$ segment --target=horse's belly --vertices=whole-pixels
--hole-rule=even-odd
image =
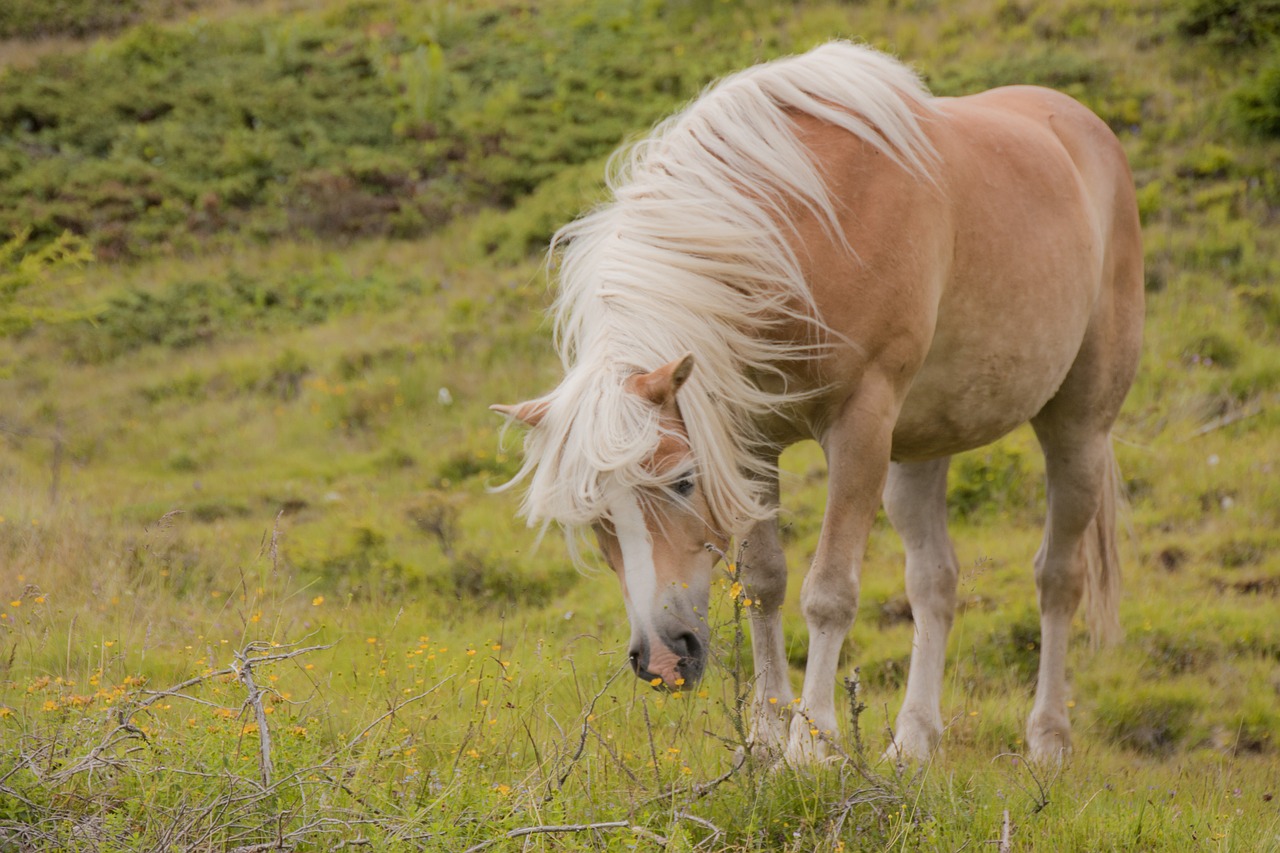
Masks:
[[[1050,398],[1062,379],[1039,389],[1030,389],[1023,395],[1010,394],[994,374],[968,378],[962,393],[938,391],[928,394],[914,392],[908,397],[894,430],[892,456],[895,461],[905,461],[929,459],[961,452],[991,443],[1032,418]],[[991,371],[998,371],[998,362],[992,362]]]
[[[1045,310],[1002,316],[999,322],[980,323],[961,334],[949,334],[945,314],[940,320],[939,333],[903,404],[894,429],[892,455],[896,461],[922,460],[952,454],[989,444],[1034,417],[1055,394],[1071,367],[1088,323],[1086,304],[1064,293],[1062,300],[1050,299],[1060,310]]]

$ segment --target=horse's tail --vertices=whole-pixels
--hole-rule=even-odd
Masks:
[[[1117,530],[1117,507],[1123,500],[1120,477],[1111,442],[1108,439],[1101,500],[1097,513],[1085,533],[1086,587],[1087,595],[1086,620],[1094,648],[1114,644],[1122,635],[1118,611],[1121,588],[1121,574]]]

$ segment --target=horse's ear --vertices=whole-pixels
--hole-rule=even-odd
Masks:
[[[649,373],[638,376],[634,379],[634,389],[637,394],[658,406],[663,406],[673,401],[677,392],[691,374],[694,363],[693,353],[687,353],[681,357]]]
[[[530,427],[536,427],[544,417],[549,406],[548,402],[544,400],[536,400],[513,405],[496,404],[489,406],[490,410],[510,418],[517,420]]]

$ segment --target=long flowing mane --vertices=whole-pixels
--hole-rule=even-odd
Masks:
[[[928,175],[934,154],[918,119],[934,110],[915,72],[882,53],[847,42],[832,42],[799,56],[776,60],[727,77],[611,161],[608,179],[612,200],[561,229],[552,241],[552,262],[558,261],[558,295],[553,309],[557,344],[566,372],[565,381],[546,397],[543,419],[526,436],[524,466],[507,486],[528,482],[522,509],[530,523],[580,528],[606,515],[605,495],[613,485],[654,488],[665,484],[644,466],[659,438],[658,412],[624,387],[627,376],[654,369],[692,351],[696,365],[678,400],[693,454],[691,461],[719,529],[738,534],[773,511],[763,494],[760,419],[802,400],[814,390],[787,387],[780,366],[820,353],[825,330],[788,239],[787,212],[799,204],[817,216],[835,240],[844,240],[838,223],[839,203],[826,189],[819,162],[797,137],[794,116],[800,112],[842,128],[917,174]],[[811,341],[792,343],[769,331],[800,318],[814,329]]]

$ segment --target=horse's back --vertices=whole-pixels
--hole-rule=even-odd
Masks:
[[[928,351],[905,400],[894,436],[894,458],[907,459],[939,456],[986,444],[1033,417],[1054,397],[1071,370],[1087,336],[1113,338],[1118,347],[1131,350],[1141,313],[1141,252],[1131,175],[1119,142],[1103,122],[1068,96],[1035,87],[1008,87],[964,98],[939,100],[940,117],[932,134],[941,158],[938,186],[945,199],[938,224],[951,235],[951,251],[938,269],[936,318]],[[1133,370],[1120,364],[1115,384],[1126,390]],[[1125,351],[1117,360],[1131,363],[1137,356]]]
[[[1067,167],[1083,194],[1084,212],[1093,225],[1104,250],[1118,241],[1138,242],[1135,192],[1127,159],[1119,140],[1107,125],[1083,104],[1060,92],[1036,86],[1008,86],[957,99],[938,99],[959,132],[955,136],[965,147],[981,149],[982,135],[993,131],[1006,133],[1010,144],[995,147],[1005,167],[1022,177],[1032,170],[1028,185],[1051,184],[1062,177],[1062,168]],[[953,171],[962,164],[954,160],[951,165]]]

